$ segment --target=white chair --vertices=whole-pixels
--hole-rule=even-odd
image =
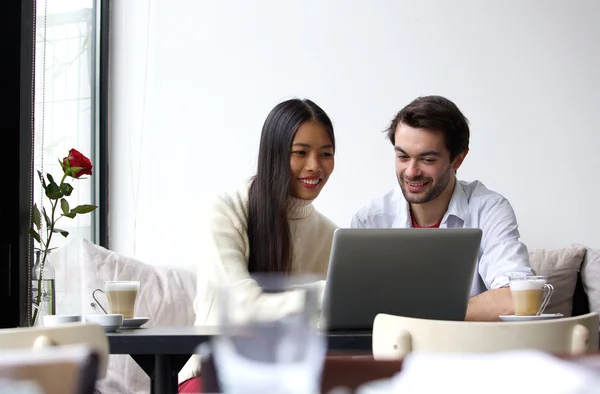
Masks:
[[[98,354],[99,359],[98,374],[99,379],[105,377],[106,373],[109,350],[109,346],[108,339],[104,330],[101,326],[93,324],[70,323],[54,327],[31,327],[8,329],[0,329],[0,358],[4,350],[27,349],[38,349],[53,346],[75,345],[76,344],[85,345]]]
[[[522,322],[466,322],[431,320],[379,314],[374,319],[372,342],[374,359],[400,359],[411,352],[436,352],[477,353],[524,349],[535,349],[559,355],[575,355],[598,352],[599,334],[598,335],[599,318],[597,313],[590,313],[585,315],[559,319]]]
[[[4,350],[0,353],[0,380],[7,384],[22,384],[35,385],[40,393],[85,394],[94,394],[98,370],[98,354],[86,345],[67,345],[69,346],[51,347],[34,351],[30,349]],[[0,383],[0,392],[4,391]]]

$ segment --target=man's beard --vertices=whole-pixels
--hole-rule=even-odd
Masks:
[[[451,168],[449,167],[447,171],[439,178],[434,183],[433,178],[421,177],[410,179],[404,176],[399,179],[399,183],[404,196],[407,201],[412,204],[423,204],[431,201],[435,199],[445,190],[449,183],[451,178]],[[427,182],[429,189],[425,194],[416,196],[409,191],[406,184],[407,180],[409,182]]]

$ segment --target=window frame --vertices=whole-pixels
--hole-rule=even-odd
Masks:
[[[29,277],[31,256],[31,244],[28,232],[31,214],[33,153],[33,112],[35,4],[34,0],[0,2],[0,49],[3,55],[3,60],[0,64],[0,103],[0,128],[4,148],[0,160],[0,166],[6,170],[2,181],[6,191],[1,196],[0,217],[2,221],[0,244],[1,253],[0,260],[0,328],[23,326],[28,324]]]
[[[0,127],[4,148],[0,160],[0,164],[5,170],[4,184],[6,193],[1,193],[0,217],[3,222],[0,240],[0,328],[29,326],[31,318],[31,267],[33,263],[33,243],[28,233],[31,221],[31,208],[33,203],[34,113],[36,12],[36,0],[0,1],[0,47],[4,61],[0,63],[0,97],[3,104],[0,108]],[[99,207],[94,213],[93,222],[94,242],[108,248],[108,144],[109,24],[110,0],[94,0],[94,48],[95,52],[92,115],[94,135],[93,143],[96,166],[93,194],[95,202]]]
[[[110,16],[110,0],[94,0],[94,7],[96,14],[94,30],[96,34],[94,44],[96,59],[94,65],[95,83],[93,87],[93,113],[95,133],[94,150],[97,164],[95,173],[94,196],[98,208],[94,214],[94,242],[105,248],[109,248],[109,177],[109,150],[108,146],[109,108],[109,56],[110,44],[109,40]]]

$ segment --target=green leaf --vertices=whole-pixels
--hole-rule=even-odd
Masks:
[[[71,209],[70,213],[84,214],[87,213],[94,211],[97,207],[96,205],[84,204],[85,205],[80,205],[72,209]]]
[[[43,208],[42,206],[42,212],[47,226],[49,229],[52,225],[52,223],[49,216],[48,216],[44,206]]]
[[[70,234],[66,231],[61,229],[55,228],[53,230],[54,233],[59,233],[65,237],[66,237]]]
[[[70,209],[68,202],[67,203],[66,199],[62,198],[60,202],[63,215],[68,214]]]
[[[48,173],[47,176],[48,180],[51,184],[54,183],[54,184],[56,183],[53,178],[51,174]]]
[[[64,184],[60,185],[60,191],[62,192],[64,196],[70,196],[73,190],[73,188],[70,184],[66,183],[62,183]]]
[[[29,229],[29,234],[39,243],[41,244],[41,241],[40,236],[37,231],[36,231],[32,228]]]
[[[56,183],[52,182],[47,187],[45,191],[46,196],[50,199],[53,200],[59,199],[59,198],[63,197],[63,194]]]
[[[34,203],[32,210],[32,217],[33,223],[37,229],[39,231],[41,227],[41,215],[39,210],[36,203],[35,205]]]
[[[64,217],[74,218],[76,215],[76,213],[70,212],[66,214],[63,214]]]
[[[44,178],[42,173],[38,169],[38,175],[42,184],[43,189],[46,190],[47,186]]]
[[[59,192],[47,193],[46,194],[48,198],[52,200],[56,200],[64,196],[63,195],[59,190]]]

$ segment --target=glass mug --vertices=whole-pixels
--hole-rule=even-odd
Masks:
[[[541,315],[547,306],[553,293],[554,289],[552,285],[547,283],[547,277],[543,276],[512,276],[508,279],[516,317],[517,316],[537,316]]]
[[[135,307],[140,287],[140,281],[105,281],[104,290],[100,289],[95,289],[92,294],[92,297],[103,311],[108,314],[122,314],[124,318],[134,318]],[[97,291],[104,294],[108,300],[109,310],[107,311],[97,299],[95,295]]]
[[[320,379],[323,363],[327,348],[326,337],[321,334],[317,326],[320,318],[320,296],[321,290],[316,279],[305,275],[293,277],[284,275],[264,274],[217,289],[216,305],[219,309],[219,319],[221,334],[212,340],[212,348],[222,392],[226,394],[255,394],[259,393],[302,394],[319,392]]]

